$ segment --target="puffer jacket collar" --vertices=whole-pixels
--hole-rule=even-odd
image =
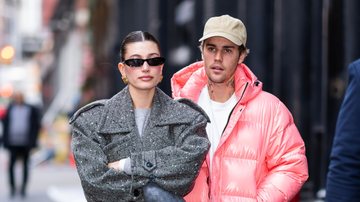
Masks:
[[[172,95],[175,98],[185,97],[197,102],[201,91],[206,84],[207,86],[207,78],[204,66],[204,61],[196,62],[175,73],[171,79]],[[262,84],[248,67],[244,63],[240,63],[235,72],[235,93],[241,104],[243,104],[247,102],[256,96],[262,89]]]
[[[125,87],[124,89],[105,102],[100,121],[98,132],[104,134],[111,134],[125,132],[130,132],[136,126],[135,119],[134,110],[130,93],[128,87]],[[173,100],[158,88],[156,88],[155,94],[153,99],[153,103],[150,115],[148,124],[150,127],[166,125],[175,124],[184,124],[189,123],[193,120],[180,113],[172,113],[176,108],[177,102]]]

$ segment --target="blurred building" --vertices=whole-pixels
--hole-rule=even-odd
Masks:
[[[117,68],[121,41],[129,31],[144,30],[153,33],[160,41],[163,54],[167,59],[164,69],[164,79],[159,87],[170,95],[170,79],[173,73],[190,63],[201,59],[198,47],[204,24],[208,18],[215,15],[228,14],[242,19],[247,28],[250,53],[245,62],[264,83],[265,90],[277,95],[290,109],[305,141],[309,163],[310,177],[304,188],[303,198],[314,198],[319,190],[324,187],[330,149],[337,115],[347,82],[347,66],[350,61],[360,57],[359,18],[357,11],[360,7],[360,0],[308,0],[296,1],[276,0],[272,1],[254,0],[145,0],[0,0],[0,46],[11,44],[16,50],[12,65],[0,63],[0,86],[8,77],[1,70],[19,66],[19,61],[23,61],[35,55],[35,60],[40,68],[42,102],[45,110],[44,123],[50,125],[55,121],[58,114],[70,114],[79,107],[95,99],[110,97],[124,86]]]
[[[16,89],[25,92],[27,102],[40,106],[42,105],[41,88],[41,70],[39,65],[34,58],[37,52],[41,51],[42,46],[42,42],[44,39],[42,28],[42,24],[41,13],[42,13],[41,0],[23,1],[25,0],[9,1],[2,0],[0,3],[0,72],[0,99],[4,104]]]

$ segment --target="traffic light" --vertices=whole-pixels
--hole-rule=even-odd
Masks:
[[[15,50],[13,46],[9,45],[6,45],[0,48],[0,63],[5,64],[11,64],[13,60],[15,54]]]

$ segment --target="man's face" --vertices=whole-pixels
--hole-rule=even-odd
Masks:
[[[227,39],[222,37],[212,37],[205,40],[203,46],[202,56],[204,61],[206,73],[210,81],[217,83],[222,83],[227,82],[231,78],[235,71],[237,67],[237,65],[243,62],[244,57],[240,57],[239,46]]]

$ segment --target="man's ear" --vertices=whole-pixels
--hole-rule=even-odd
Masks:
[[[239,64],[243,63],[247,55],[245,52],[242,52],[239,58],[238,63]]]

